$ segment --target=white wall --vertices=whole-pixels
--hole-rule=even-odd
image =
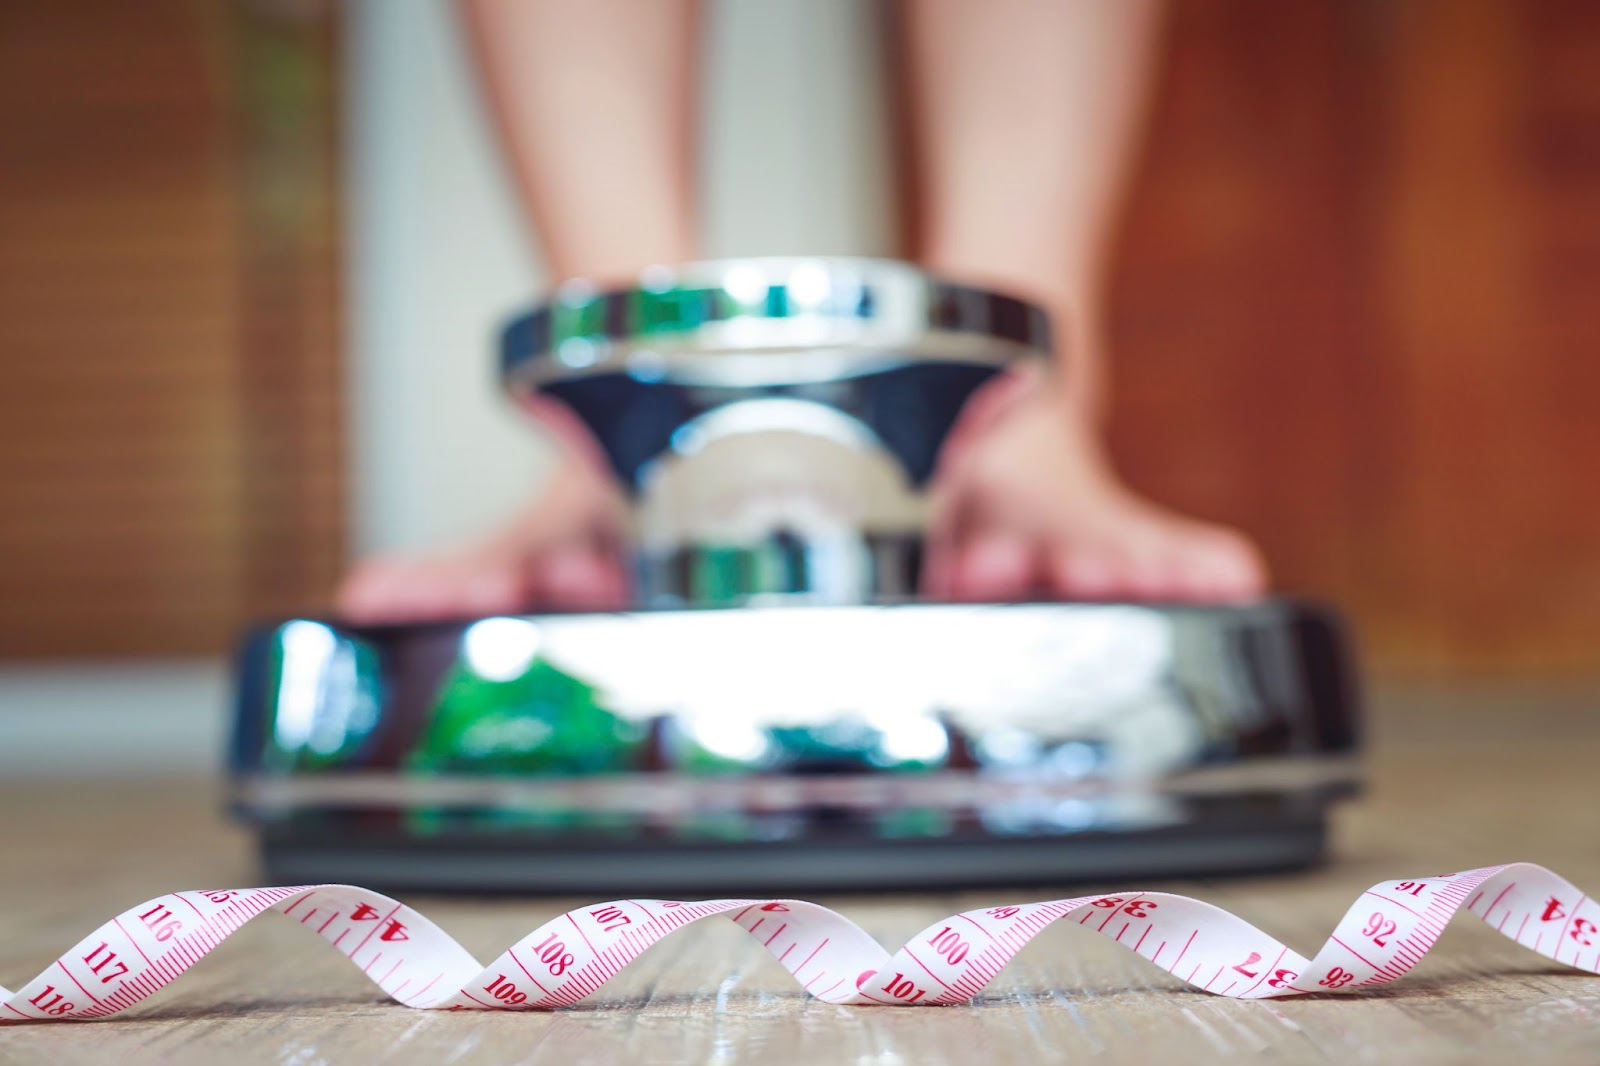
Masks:
[[[189,778],[217,776],[223,766],[233,683],[227,662],[201,661],[133,661],[94,663],[0,663],[0,784],[50,777],[108,779],[157,777]]]
[[[479,106],[467,58],[448,0],[353,0],[349,12],[347,219],[353,543],[356,551],[436,543],[483,528],[528,494],[546,466],[546,455],[501,399],[494,383],[491,338],[497,322],[532,300],[548,279],[529,240]],[[702,132],[703,238],[708,255],[802,253],[885,254],[891,239],[876,5],[860,0],[713,0],[706,5]]]
[[[707,256],[779,254],[892,254],[894,233],[881,52],[880,5],[868,0],[720,0],[706,4],[701,153],[703,240]]]

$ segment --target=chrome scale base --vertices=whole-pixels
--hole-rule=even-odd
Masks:
[[[424,627],[355,628],[301,619],[259,630],[244,645],[233,759],[237,808],[260,828],[267,871],[273,882],[345,881],[416,890],[588,892],[809,892],[1254,871],[1306,865],[1322,854],[1328,804],[1354,789],[1357,699],[1339,626],[1309,605],[1271,600],[1246,607],[1202,608],[1107,604],[796,606],[492,618]]]
[[[621,291],[572,284],[503,331],[500,356],[507,391],[560,402],[586,424],[632,505],[637,611],[495,618],[384,628],[300,618],[260,628],[243,645],[232,762],[236,809],[259,829],[268,876],[278,882],[354,882],[387,888],[604,894],[799,893],[1254,871],[1303,865],[1322,855],[1328,805],[1355,787],[1358,701],[1349,646],[1326,610],[1286,600],[1227,607],[1048,603],[953,605],[914,602],[929,487],[943,442],[972,394],[1022,359],[1048,366],[1049,326],[1038,307],[881,260],[761,258],[658,268]]]

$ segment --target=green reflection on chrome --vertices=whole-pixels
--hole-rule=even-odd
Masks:
[[[421,742],[408,761],[409,768],[434,772],[470,772],[494,774],[585,774],[636,769],[645,761],[649,730],[642,724],[619,717],[601,704],[596,689],[538,657],[520,674],[505,681],[486,679],[459,662],[446,678],[430,722]]]
[[[264,683],[267,688],[263,762],[270,769],[292,771],[338,769],[352,762],[379,723],[382,699],[378,654],[368,643],[338,634],[322,623],[298,620],[279,627],[269,645]]]
[[[405,824],[409,830],[420,835],[448,835],[461,832],[507,832],[545,834],[557,837],[575,833],[613,837],[638,835],[640,819],[631,813],[615,811],[584,811],[569,805],[512,804],[499,807],[448,808],[427,806],[407,809],[404,814]]]
[[[641,335],[681,332],[695,329],[707,322],[707,311],[711,295],[708,290],[696,288],[671,288],[660,291],[638,290],[628,296],[630,316],[635,332]]]
[[[883,812],[875,815],[873,821],[880,835],[885,838],[919,838],[948,836],[954,828],[954,819],[950,811],[932,808],[915,807]]]

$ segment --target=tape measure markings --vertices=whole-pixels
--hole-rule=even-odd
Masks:
[[[530,1010],[570,1006],[593,994],[647,948],[687,924],[722,914],[756,939],[808,994],[831,1004],[944,1005],[968,1002],[980,993],[1020,949],[1052,922],[1073,920],[1204,991],[1235,998],[1265,999],[1316,993],[1348,993],[1397,981],[1427,955],[1455,913],[1465,909],[1526,948],[1577,969],[1600,972],[1600,951],[1586,964],[1581,955],[1600,938],[1600,904],[1557,875],[1533,864],[1512,864],[1438,876],[1381,882],[1359,895],[1316,955],[1308,960],[1242,919],[1205,902],[1165,892],[1124,893],[972,909],[930,925],[891,955],[850,919],[812,902],[789,899],[664,900],[623,898],[556,915],[484,966],[428,918],[400,902],[356,886],[336,885],[182,891],[156,897],[114,916],[15,993],[0,987],[0,1022],[86,1020],[113,1016],[163,988],[255,916],[273,909],[332,945],[389,996],[410,1008],[449,1010]]]

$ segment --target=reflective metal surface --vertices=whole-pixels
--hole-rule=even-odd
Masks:
[[[1268,869],[1314,862],[1323,849],[1326,805],[1353,785],[1357,708],[1349,652],[1332,617],[1312,606],[1279,600],[1228,609],[1107,604],[938,605],[907,602],[916,593],[928,486],[942,445],[970,397],[1015,359],[1048,351],[1044,314],[1025,302],[936,280],[902,263],[838,260],[733,260],[651,272],[632,290],[602,293],[572,285],[503,333],[506,387],[558,399],[588,425],[632,500],[638,610],[627,613],[484,618],[449,624],[364,628],[305,618],[259,629],[242,649],[233,761],[237,808],[259,827],[269,876],[281,882],[349,881],[393,887],[638,894],[913,887]]]
[[[631,289],[600,290],[581,281],[567,283],[554,300],[508,323],[501,340],[502,372],[510,388],[540,387],[563,378],[615,372],[640,379],[743,388],[834,381],[913,361],[994,364],[1050,350],[1049,322],[1042,309],[1021,299],[936,278],[905,262],[851,257],[730,259],[651,268]]]
[[[1044,311],[1017,298],[949,283],[901,262],[833,258],[725,260],[652,270],[632,289],[603,292],[570,283],[549,303],[512,322],[502,334],[503,380],[513,395],[535,391],[562,402],[586,424],[632,500],[640,602],[654,606],[744,602],[752,597],[786,596],[813,602],[851,603],[914,591],[928,487],[942,445],[969,398],[1016,358],[1042,358],[1049,349]]]
[[[258,631],[244,647],[234,755],[238,804],[263,829],[269,860],[280,876],[368,877],[416,886],[588,890],[616,888],[639,868],[613,862],[619,854],[653,854],[647,881],[689,887],[714,878],[753,887],[863,887],[919,876],[943,884],[1000,880],[1055,880],[1114,872],[1293,865],[1320,851],[1323,806],[1352,785],[1357,704],[1337,626],[1306,605],[1271,602],[1230,609],[1065,604],[796,607],[489,618],[458,625],[356,629],[299,619]],[[1001,849],[973,867],[980,850]]]

